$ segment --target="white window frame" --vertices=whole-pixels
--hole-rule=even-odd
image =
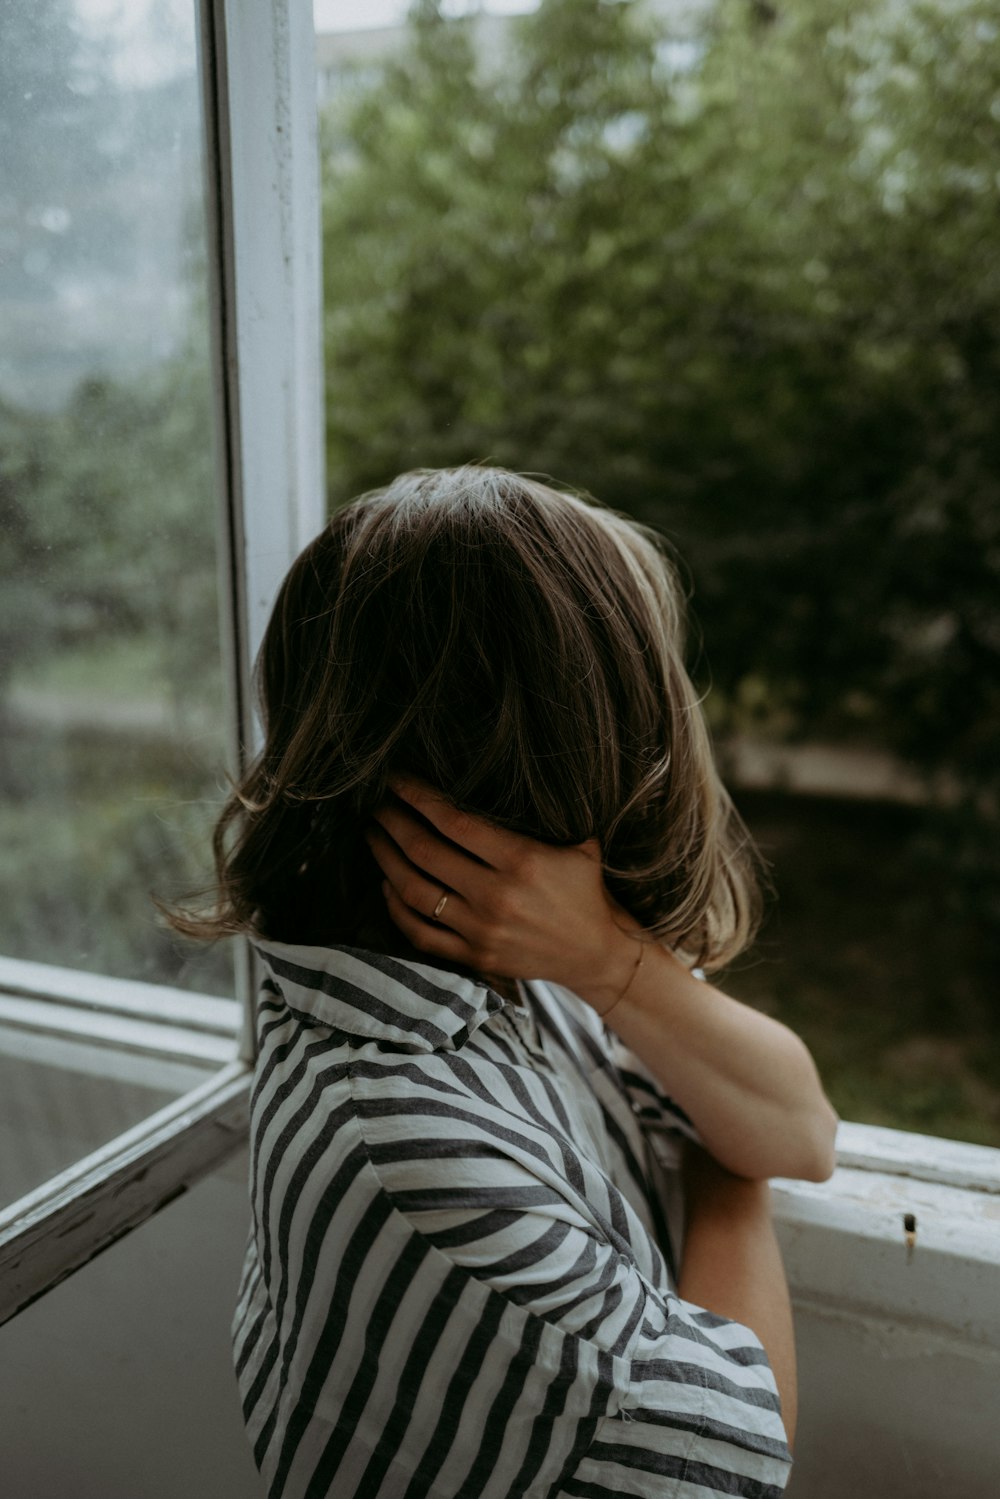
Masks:
[[[314,31],[311,0],[196,0],[204,135],[204,169],[216,419],[223,651],[231,693],[231,762],[242,768],[260,745],[251,694],[251,669],[278,585],[295,557],[325,520],[324,422],[320,198]],[[39,964],[0,964],[1,1018],[28,1038],[33,1023],[68,1046],[88,1029],[81,1006],[93,1006],[91,1034],[102,1041],[218,1066],[221,1054],[229,1057],[205,1082],[0,1212],[0,1322],[6,1320],[216,1167],[245,1140],[253,1058],[253,975],[248,947],[240,943],[237,979],[238,1011],[206,996],[79,975]],[[238,1038],[223,1032],[241,1014]],[[203,999],[200,1021],[191,1011]]]
[[[233,693],[234,763],[241,767],[259,744],[250,691],[250,670],[278,584],[295,556],[322,526],[325,514],[320,196],[312,0],[200,0],[199,22],[219,458],[224,646]],[[237,986],[237,1004],[31,964],[0,963],[0,1021],[19,1026],[26,1045],[43,1031],[69,1049],[88,1029],[79,1016],[101,1012],[90,1034],[162,1060],[169,1056],[218,1068],[204,1083],[0,1212],[0,1323],[155,1213],[245,1143],[253,1055],[253,973],[244,943]],[[1000,1185],[1000,1150],[845,1122],[838,1133],[838,1170],[828,1183],[777,1182],[774,1197],[792,1289],[800,1300],[843,1307],[852,1316],[871,1313],[928,1319],[962,1329],[976,1310],[976,1337],[1000,1343],[1000,1243],[994,1229]],[[915,1246],[906,1242],[905,1214],[912,1210],[917,1222]]]

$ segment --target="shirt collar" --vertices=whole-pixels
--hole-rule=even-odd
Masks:
[[[289,1008],[351,1035],[391,1044],[395,1048],[424,1052],[459,1050],[482,1023],[509,1004],[502,996],[482,982],[421,963],[345,946],[326,947],[295,945],[257,938],[251,943]]]

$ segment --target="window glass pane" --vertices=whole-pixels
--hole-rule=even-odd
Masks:
[[[324,201],[327,463],[332,505],[414,467],[490,461],[577,486],[667,532],[689,566],[704,657],[692,662],[736,800],[773,865],[779,899],[756,947],[722,978],[727,989],[787,1019],[808,1040],[843,1116],[1000,1145],[1000,1033],[994,983],[1000,949],[1000,540],[996,391],[1000,354],[1000,240],[996,223],[1000,72],[996,0],[781,7],[588,0],[455,0],[364,9],[315,0]]]
[[[150,1057],[136,1057],[104,1047],[49,1045],[50,1061],[38,1061],[25,1056],[17,1043],[22,1038],[6,1035],[0,1044],[0,1207],[13,1202],[200,1083],[209,1075],[202,1069]]]
[[[220,799],[219,768],[225,757],[224,700],[219,647],[214,489],[200,114],[193,0],[146,0],[126,6],[107,0],[8,0],[0,24],[0,792],[0,985],[5,957],[222,995],[232,993],[231,953],[182,948],[163,927],[149,895],[170,898],[205,881],[205,838]],[[106,1088],[96,1133],[108,1138],[155,1103],[148,1078]],[[101,1081],[78,1066],[74,1087],[102,1089]],[[24,1062],[26,1069],[52,1066],[51,1056]]]

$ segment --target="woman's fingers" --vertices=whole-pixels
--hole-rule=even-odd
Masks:
[[[480,876],[490,874],[478,859],[449,842],[405,805],[387,803],[377,809],[374,815],[375,821],[416,869],[443,887],[460,892],[469,899],[482,895]]]
[[[400,897],[388,880],[382,884],[389,916],[397,927],[417,950],[439,957],[464,964],[469,964],[469,949],[463,938],[447,928],[425,920],[414,912]]]
[[[577,987],[605,966],[620,934],[602,877],[601,852],[596,837],[574,847],[554,846],[494,827],[487,820],[461,812],[439,792],[410,778],[391,781],[397,796],[379,807],[370,826],[369,844],[393,892],[388,914],[416,947],[505,976],[528,973]],[[447,897],[437,919],[434,915],[443,895]]]
[[[515,859],[527,841],[522,836],[493,826],[480,818],[461,812],[439,792],[423,783],[408,777],[391,777],[390,784],[396,795],[413,807],[447,839],[493,868],[502,869]]]
[[[452,927],[465,905],[462,896],[439,880],[429,877],[426,871],[416,867],[400,850],[396,843],[379,824],[375,823],[365,831],[365,837],[380,868],[402,902],[414,912],[428,920],[437,919],[433,916],[443,896],[447,896],[446,907],[441,913],[441,922]]]

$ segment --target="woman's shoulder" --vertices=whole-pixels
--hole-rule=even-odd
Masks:
[[[417,1053],[460,1050],[470,1037],[510,1002],[480,977],[389,953],[345,945],[307,946],[257,938],[252,943],[263,968],[265,986],[290,1010],[311,1022],[325,1025],[358,1043],[366,1041]]]

